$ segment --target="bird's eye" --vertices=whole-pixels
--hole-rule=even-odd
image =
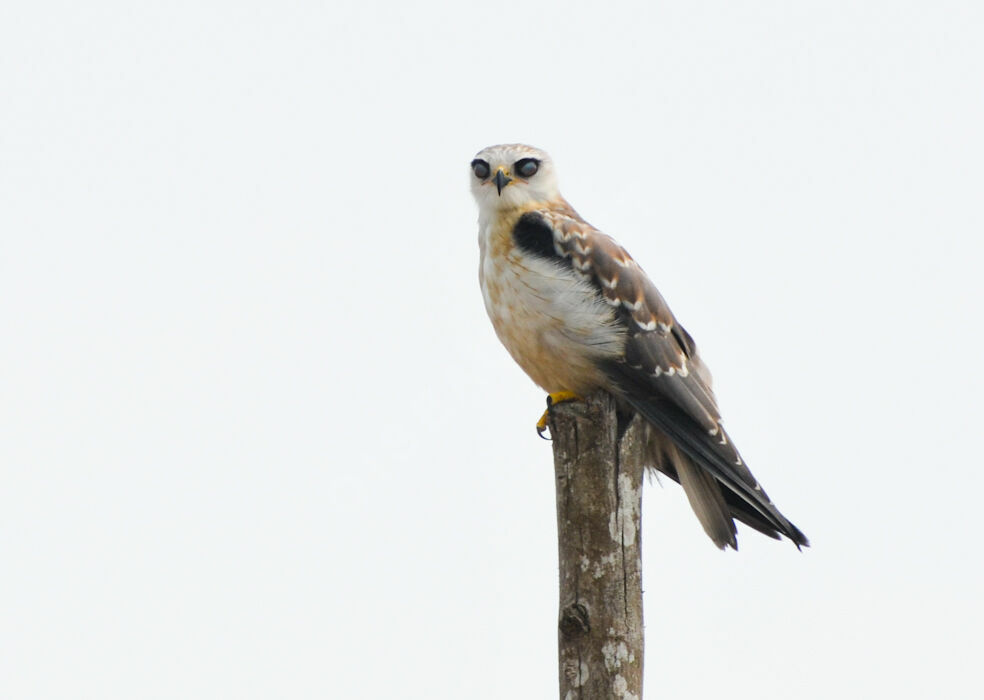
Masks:
[[[538,170],[540,162],[536,159],[532,158],[527,158],[517,161],[514,165],[515,172],[523,178],[529,178],[536,174]]]
[[[476,159],[471,162],[471,165],[474,175],[478,178],[483,180],[489,177],[491,171],[489,164],[485,161],[480,159]]]

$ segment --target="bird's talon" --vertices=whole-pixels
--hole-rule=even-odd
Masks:
[[[544,412],[536,424],[536,428],[539,438],[550,441],[553,437],[544,437],[544,433],[548,431],[549,407],[549,396],[548,399],[548,409],[544,411]]]
[[[537,422],[536,427],[538,434],[542,439],[548,440],[552,440],[552,437],[544,437],[544,433],[548,430],[548,423],[551,408],[557,404],[570,401],[581,400],[581,397],[569,391],[549,393],[546,399],[547,408]]]

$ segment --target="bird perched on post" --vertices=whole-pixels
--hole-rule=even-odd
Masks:
[[[617,242],[585,222],[560,194],[553,162],[545,152],[524,144],[494,145],[479,152],[471,163],[471,188],[479,206],[480,282],[486,308],[499,339],[522,369],[548,393],[548,404],[577,399],[599,389],[611,393],[624,415],[640,414],[649,425],[648,449],[650,465],[681,484],[696,515],[709,537],[720,548],[737,548],[735,518],[772,538],[787,537],[799,547],[810,544],[804,534],[779,512],[745,464],[724,429],[711,386],[711,376],[699,356],[693,340],[675,318],[659,292],[640,267]],[[541,434],[546,424],[546,413],[538,425]]]

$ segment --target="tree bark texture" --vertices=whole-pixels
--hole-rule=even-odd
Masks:
[[[641,501],[645,431],[641,420],[635,419],[619,438],[614,400],[603,392],[582,401],[559,404],[551,409],[550,426],[554,453],[558,524],[560,591],[559,636],[559,675],[561,700],[641,699],[642,695],[643,631],[641,572]]]

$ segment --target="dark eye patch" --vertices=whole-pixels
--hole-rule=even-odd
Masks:
[[[476,177],[483,180],[489,177],[491,172],[489,164],[484,160],[480,159],[476,159],[471,162],[471,167]]]
[[[540,162],[539,160],[532,158],[525,158],[518,161],[514,164],[514,171],[520,176],[524,178],[529,178],[536,174],[539,168]]]

